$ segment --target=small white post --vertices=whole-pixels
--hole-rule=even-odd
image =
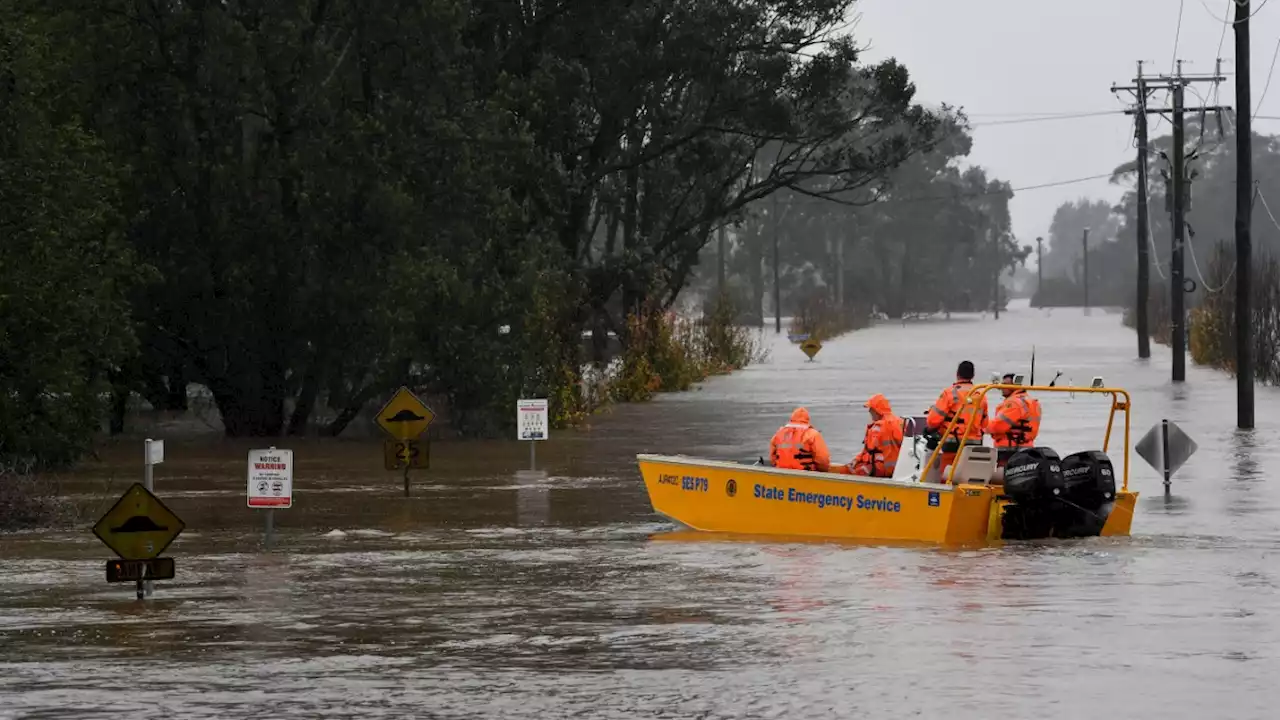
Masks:
[[[153,465],[156,460],[153,456],[153,441],[150,437],[144,440],[144,477],[143,484],[145,489],[150,492],[154,492],[154,476]],[[138,580],[137,585],[137,600],[151,597],[154,589],[152,580]]]

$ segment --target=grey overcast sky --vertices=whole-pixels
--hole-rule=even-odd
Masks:
[[[868,49],[864,59],[875,62],[892,56],[907,67],[916,85],[918,100],[926,104],[944,102],[965,108],[974,127],[974,146],[968,160],[1018,188],[1105,174],[1135,156],[1132,117],[1120,113],[1133,98],[1126,93],[1111,94],[1111,84],[1132,85],[1138,59],[1145,61],[1144,74],[1170,74],[1175,53],[1186,73],[1212,73],[1216,57],[1222,56],[1225,81],[1214,98],[1209,83],[1195,86],[1211,103],[1234,106],[1234,31],[1222,21],[1235,15],[1231,0],[861,0],[854,7],[855,35]],[[1022,244],[1034,244],[1035,236],[1046,236],[1053,212],[1062,202],[1086,196],[1118,200],[1123,190],[1102,179],[1017,192],[1011,206],[1014,232]],[[1280,0],[1253,0],[1250,27],[1253,112],[1280,117],[1280,76],[1263,96],[1280,38]],[[1037,114],[1064,114],[1115,111],[1110,115],[1025,122]],[[1256,119],[1256,133],[1280,133],[1280,120]],[[1152,137],[1169,133],[1169,123],[1152,117]],[[1163,91],[1152,96],[1155,104],[1166,101]],[[1187,104],[1200,102],[1189,91]]]

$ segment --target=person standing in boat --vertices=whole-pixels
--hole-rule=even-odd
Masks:
[[[834,473],[887,478],[893,477],[899,455],[901,451],[904,433],[902,419],[893,414],[891,404],[883,394],[875,394],[864,405],[869,411],[871,421],[866,427],[863,450],[849,463],[832,469]]]
[[[953,417],[960,416],[947,437],[941,439],[942,449],[937,468],[942,471],[954,461],[962,443],[980,445],[988,422],[988,407],[985,396],[975,398],[973,403],[966,406],[966,397],[972,389],[975,370],[972,362],[967,360],[959,363],[956,373],[956,382],[944,389],[928,412],[926,423],[928,429],[936,433],[941,433]]]
[[[987,425],[987,429],[999,454],[1005,461],[1017,448],[1034,447],[1041,423],[1041,407],[1038,399],[1028,395],[1025,389],[1016,389],[1009,388],[1001,390],[1004,399],[998,407],[994,417]],[[1015,373],[1006,373],[1002,379],[1002,384],[1013,385]]]
[[[821,433],[811,425],[810,416],[806,408],[798,407],[793,412],[788,423],[779,428],[771,440],[771,459],[773,467],[813,471],[828,472],[830,468],[830,453]]]

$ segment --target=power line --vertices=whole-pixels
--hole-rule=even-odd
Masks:
[[[1105,113],[1111,111],[1105,110],[1076,110],[1054,111],[1037,111],[1003,112],[975,113],[961,110],[968,117],[1043,117],[1073,115],[1084,113]]]
[[[1170,74],[1173,74],[1179,47],[1180,37],[1180,33],[1183,17],[1185,5],[1185,0],[1179,0],[1179,8],[1173,50],[1171,58]]]
[[[1021,124],[1082,118],[1124,114],[1124,110],[1110,110],[1106,111],[1085,112],[1054,115],[1050,115],[1003,120],[987,121],[971,124],[970,127],[976,127]]]
[[[1220,58],[1225,39],[1225,35],[1229,24],[1223,22],[1221,30],[1219,43],[1215,55],[1216,58]],[[1227,0],[1227,11],[1230,11],[1233,5],[1235,0]],[[1203,7],[1209,12],[1209,6],[1205,4],[1205,0],[1200,0]],[[1217,92],[1217,86],[1215,86],[1215,92]],[[1217,99],[1216,96],[1214,102],[1216,103]]]
[[[1204,0],[1199,1],[1209,15],[1214,19],[1224,24],[1224,31],[1223,35],[1225,36],[1225,27],[1235,25],[1245,21],[1243,20],[1229,20],[1216,16]],[[1262,0],[1257,9],[1253,10],[1246,19],[1250,19],[1259,13],[1269,0]],[[1228,10],[1230,10],[1235,3],[1236,5],[1236,0],[1228,0]],[[1221,51],[1221,42],[1218,50]]]
[[[860,203],[855,206],[873,207],[877,205],[924,202],[941,202],[993,196],[1012,193],[1063,186],[1113,177],[1113,172],[1104,174],[1016,187],[1010,187],[981,192],[958,193],[943,195],[927,195],[899,198],[887,195],[867,203]],[[786,202],[790,205],[807,205],[828,203],[849,206],[855,204],[837,200],[833,197],[825,197],[809,195],[805,199],[794,198]]]
[[[1266,80],[1261,96],[1258,101],[1257,106],[1252,114],[1251,119],[1256,117],[1262,106],[1264,100],[1269,89],[1276,64],[1277,57],[1280,57],[1280,39],[1278,39]]]
[[[913,198],[887,199],[883,202],[909,202],[944,201],[1004,194],[1006,192],[1017,192],[1062,186],[1101,179],[1108,179],[1112,177],[1113,173],[1104,174],[1044,183],[996,190],[978,193],[958,193],[953,195],[921,196]]]

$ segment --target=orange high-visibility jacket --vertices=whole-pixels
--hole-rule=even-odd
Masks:
[[[891,403],[882,395],[878,393],[868,400],[865,406],[877,412],[881,417],[866,426],[863,449],[848,465],[839,467],[836,471],[841,473],[876,477],[893,477],[903,441],[904,432],[902,419],[892,413]]]
[[[1038,399],[1031,397],[1023,389],[1014,392],[998,406],[995,417],[987,424],[987,431],[991,436],[996,447],[1033,447],[1041,425],[1041,407]]]
[[[940,430],[958,413],[960,417],[950,434],[959,439],[962,434],[967,439],[980,441],[988,421],[988,410],[985,396],[976,399],[973,406],[963,407],[966,396],[973,387],[973,383],[966,381],[958,381],[942,391],[938,399],[929,410],[926,423],[929,429]]]
[[[783,426],[776,432],[771,441],[771,460],[774,467],[827,472],[830,467],[830,453],[820,432],[811,426],[809,413],[802,407],[793,411],[790,422]]]

